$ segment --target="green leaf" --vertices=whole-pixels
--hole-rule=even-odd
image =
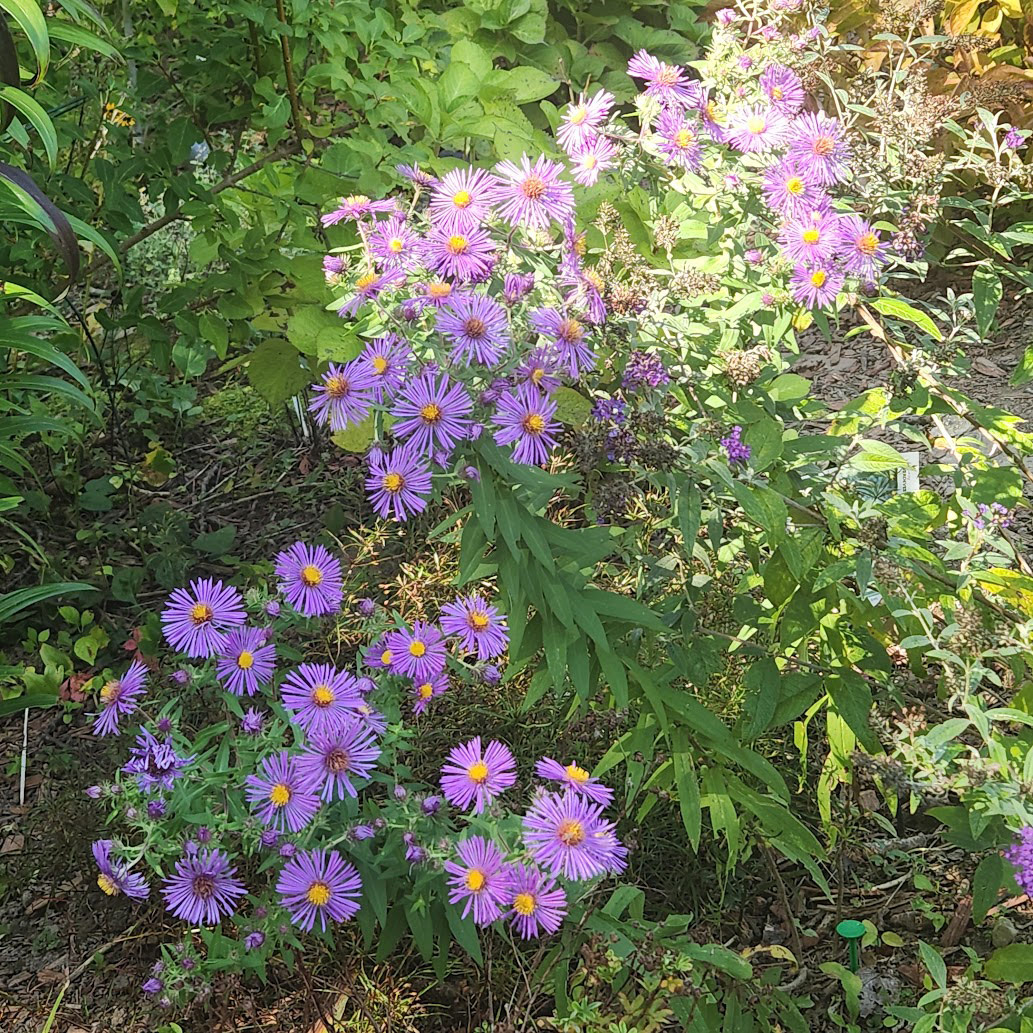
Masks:
[[[701,836],[701,801],[699,784],[686,731],[678,727],[671,736],[676,786],[678,790],[679,807],[686,833],[694,851],[698,850]]]
[[[331,433],[331,439],[334,444],[346,451],[364,454],[375,439],[375,416],[371,412],[363,421],[357,424],[353,424],[344,430]]]
[[[283,338],[273,338],[262,342],[251,355],[247,369],[248,380],[258,393],[271,405],[280,405],[306,388],[312,379],[310,372],[302,366],[297,349]]]
[[[552,397],[557,406],[556,413],[556,418],[568,425],[577,427],[583,425],[589,418],[592,408],[592,402],[573,388],[561,386],[554,391]]]
[[[992,265],[983,265],[976,268],[972,278],[973,296],[977,325],[981,337],[986,337],[992,327],[1003,296],[1003,289],[1001,279]]]
[[[980,862],[973,876],[972,886],[973,908],[973,919],[978,924],[985,918],[987,913],[997,902],[1000,890],[1004,883],[1006,872],[1004,860],[1000,853],[994,852],[984,857]]]
[[[216,530],[199,535],[192,543],[195,549],[213,556],[221,556],[226,554],[232,547],[236,534],[235,526],[227,525]]]
[[[43,708],[55,705],[58,701],[57,693],[32,693],[5,700],[0,700],[0,718],[13,715],[34,707]]]
[[[770,397],[777,401],[786,402],[793,402],[802,400],[809,395],[811,388],[811,381],[797,374],[791,373],[786,373],[778,376],[767,386],[767,391]]]
[[[866,472],[879,472],[908,467],[908,462],[896,449],[882,441],[864,439],[857,442],[860,453],[853,456],[850,461],[850,467]]]
[[[984,973],[987,978],[996,981],[1018,984],[1033,982],[1033,944],[1025,943],[1015,943],[996,949],[986,963]]]
[[[57,159],[57,135],[51,119],[39,103],[22,90],[9,86],[0,86],[0,102],[8,103],[27,119],[39,135],[47,155],[51,170],[55,168]]]
[[[0,624],[7,622],[20,612],[34,605],[59,596],[98,591],[94,586],[80,582],[62,582],[19,589],[0,596]]]
[[[936,986],[940,989],[945,989],[947,985],[947,970],[945,961],[936,949],[923,941],[919,941],[919,950],[923,964],[929,972]]]
[[[50,47],[46,21],[38,4],[33,0],[0,0],[0,11],[7,11],[25,34],[31,45],[37,65],[37,69],[30,86],[42,80],[48,68],[50,57]]]
[[[738,481],[732,481],[731,488],[733,494],[748,517],[763,529],[769,532],[772,541],[777,542],[785,537],[788,512],[786,505],[776,492],[761,484],[748,484]]]
[[[60,40],[101,54],[112,59],[121,60],[121,55],[115,47],[92,32],[70,23],[56,19],[49,19],[49,34],[52,39]]]
[[[530,103],[551,96],[560,86],[559,82],[546,72],[536,68],[522,66],[508,71],[500,82],[503,88],[510,93],[518,104]]]
[[[449,60],[466,66],[480,79],[487,77],[492,71],[492,58],[488,51],[470,39],[459,39],[452,47]]]
[[[900,299],[890,298],[878,298],[871,302],[871,307],[881,314],[895,319],[912,323],[938,341],[943,340],[943,334],[927,314]]]

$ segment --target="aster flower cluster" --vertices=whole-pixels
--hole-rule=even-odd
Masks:
[[[509,851],[502,843],[474,834],[456,844],[455,854],[444,866],[449,876],[450,902],[462,906],[462,916],[483,927],[505,918],[523,939],[557,931],[568,911],[567,895],[559,880],[575,882],[624,871],[626,850],[616,836],[613,823],[603,817],[603,809],[612,799],[612,791],[574,762],[565,766],[551,758],[541,758],[534,769],[540,778],[560,784],[560,792],[539,788],[522,820],[522,848]],[[497,740],[483,745],[480,736],[452,749],[442,769],[441,789],[448,803],[477,815],[484,811],[516,783],[516,762],[509,748]]]

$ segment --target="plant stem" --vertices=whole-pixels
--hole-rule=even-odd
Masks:
[[[301,116],[301,111],[293,68],[292,58],[288,38],[282,31],[279,35],[287,90],[292,114],[292,120],[297,140],[299,151],[303,151],[304,141],[304,131]],[[276,0],[277,17],[284,27],[289,25],[286,14],[284,0]]]

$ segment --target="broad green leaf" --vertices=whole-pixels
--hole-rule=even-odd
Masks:
[[[930,974],[936,986],[941,989],[945,989],[947,985],[947,970],[945,961],[939,952],[933,947],[923,941],[919,941],[919,950],[923,964]]]
[[[987,961],[984,971],[985,976],[991,980],[1019,984],[1033,982],[1033,943],[1014,943],[995,950]]]
[[[976,869],[972,880],[973,918],[978,925],[985,918],[987,913],[997,902],[1000,890],[1004,884],[1006,871],[1004,859],[1000,853],[993,852],[982,859]]]
[[[943,340],[943,334],[928,315],[915,307],[899,299],[891,298],[878,298],[871,302],[871,307],[881,314],[895,319],[912,323],[938,341]]]
[[[311,373],[302,366],[298,350],[283,338],[273,338],[262,342],[251,355],[247,368],[248,380],[257,392],[271,405],[280,405],[306,388],[313,378]]]
[[[371,413],[360,423],[351,425],[344,430],[333,432],[331,438],[335,445],[349,452],[365,453],[373,442],[375,438],[375,415]]]
[[[573,388],[562,386],[553,391],[552,399],[556,404],[556,418],[567,425],[578,427],[584,425],[590,415],[593,403]]]
[[[973,296],[977,325],[980,335],[985,338],[993,325],[1003,295],[1002,280],[992,265],[986,264],[976,268],[972,276]]]
[[[849,464],[852,468],[866,472],[879,472],[908,467],[908,462],[898,451],[888,444],[881,441],[865,439],[857,442],[860,452],[852,457]]]

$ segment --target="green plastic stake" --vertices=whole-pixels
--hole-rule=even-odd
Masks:
[[[849,952],[849,970],[855,974],[859,969],[859,956],[860,942],[866,931],[865,923],[855,920],[842,920],[836,927],[837,933],[847,940]]]

